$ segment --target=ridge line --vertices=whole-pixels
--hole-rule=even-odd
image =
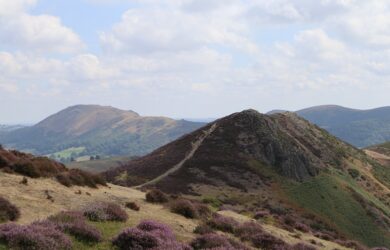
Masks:
[[[202,144],[205,139],[216,129],[217,125],[215,122],[208,130],[203,130],[203,135],[201,136],[196,140],[192,142],[191,141],[192,146],[191,150],[187,153],[185,157],[178,163],[161,175],[143,184],[133,187],[136,188],[141,188],[146,186],[152,184],[156,183],[161,180],[173,173],[181,169],[181,168],[187,161],[193,157],[195,153]]]

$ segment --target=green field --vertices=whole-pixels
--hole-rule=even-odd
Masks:
[[[102,172],[109,169],[114,167],[118,167],[124,164],[125,164],[134,158],[135,157],[126,156],[122,156],[124,157],[114,157],[105,159],[89,161],[81,161],[71,162],[65,165],[70,168],[79,169],[91,172],[97,173]]]
[[[64,159],[72,157],[72,155],[78,155],[84,152],[86,148],[84,147],[73,147],[60,151],[56,152],[52,154],[46,156],[48,156],[57,159],[66,158]]]

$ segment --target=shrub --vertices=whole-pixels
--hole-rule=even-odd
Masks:
[[[153,189],[146,193],[146,201],[152,203],[165,203],[169,200],[167,195],[161,191],[156,189]]]
[[[313,235],[321,239],[325,240],[330,241],[334,240],[334,237],[328,233],[326,232],[317,232]]]
[[[139,211],[140,209],[139,205],[134,202],[127,202],[125,206],[130,209],[135,211]]]
[[[145,232],[137,228],[128,228],[123,231],[115,238],[114,238],[112,243],[117,247],[122,250],[131,249],[148,249],[156,247],[160,244],[158,240],[155,236],[148,232]]]
[[[69,187],[74,185],[79,186],[87,186],[93,188],[97,188],[98,185],[102,185],[105,186],[107,185],[103,178],[101,176],[89,173],[85,171],[77,169],[69,169],[71,170],[60,173],[56,176],[57,181],[61,183],[63,185]]]
[[[144,220],[138,224],[137,228],[143,231],[151,232],[154,231],[158,231],[162,232],[165,239],[170,239],[174,238],[172,230],[166,225],[155,221],[149,220]]]
[[[124,230],[117,236],[113,240],[113,244],[121,250],[134,249],[152,249],[156,250],[160,249],[185,250],[190,249],[189,246],[180,243],[176,241],[173,233],[171,229],[167,226],[163,224],[151,220],[142,221],[136,228],[128,228]]]
[[[54,223],[59,224],[74,223],[78,221],[85,221],[85,219],[82,212],[74,211],[63,211],[55,215],[48,217],[48,220]]]
[[[289,247],[289,245],[280,239],[275,237],[272,235],[268,233],[263,232],[252,236],[251,239],[252,245],[258,248],[265,249],[288,249]]]
[[[20,212],[18,208],[6,199],[2,197],[0,197],[0,222],[14,221],[17,220],[20,216]]]
[[[19,182],[21,183],[19,184],[28,185],[28,179],[26,177],[22,177],[24,178]]]
[[[310,227],[305,224],[301,223],[302,222],[298,222],[294,225],[295,229],[296,229],[302,232],[306,232],[304,233],[310,232]]]
[[[94,221],[127,221],[128,217],[128,215],[125,210],[124,210],[118,205],[113,203],[103,202],[98,202],[89,205],[84,209],[83,213],[89,220]]]
[[[102,236],[100,232],[97,228],[86,223],[85,218],[81,212],[70,211],[66,212],[60,212],[59,214],[49,217],[48,220],[57,225],[60,230],[73,236],[80,240],[92,242],[98,242],[102,240]]]
[[[262,210],[264,211],[257,211],[254,216],[254,219],[258,220],[259,219],[264,218],[270,215],[268,211]]]
[[[45,250],[51,250],[56,249],[63,250],[67,250],[72,248],[72,244],[70,239],[63,233],[52,223],[34,223],[27,226],[21,226],[13,224],[8,224],[0,225],[0,239],[7,244],[9,248],[13,249],[26,250],[34,249]]]
[[[194,233],[202,235],[205,234],[213,233],[214,231],[211,227],[206,224],[200,224],[202,225],[198,225],[194,230]]]
[[[232,218],[223,216],[215,213],[211,219],[207,221],[207,225],[214,229],[219,230],[223,232],[234,233],[239,224],[237,221]]]
[[[359,170],[350,168],[349,170],[348,168],[348,172],[352,178],[356,179],[357,178],[361,175],[360,174]]]
[[[195,205],[191,202],[188,200],[180,199],[171,203],[171,210],[174,214],[175,213],[185,216],[184,217],[193,219],[194,218],[198,218],[199,216],[198,210],[197,209]]]
[[[102,240],[102,236],[100,231],[95,227],[87,224],[87,223],[80,221],[70,224],[64,224],[63,227],[64,232],[68,233],[76,238],[80,240],[92,242],[99,242]]]
[[[9,164],[7,160],[3,157],[0,155],[0,169],[8,166]]]
[[[350,240],[335,240],[335,242],[339,244],[348,248],[351,248],[357,250],[363,250],[367,249],[358,242]]]
[[[41,177],[41,174],[37,168],[29,161],[20,161],[11,166],[11,167],[13,171],[19,174],[33,178],[37,178]]]
[[[301,243],[298,243],[294,245],[291,248],[291,250],[316,250],[316,248],[312,246]]]
[[[235,230],[235,235],[241,239],[242,240],[246,241],[250,241],[253,236],[259,233],[265,232],[264,231],[262,227],[262,226],[257,223],[253,222],[246,222],[242,224]]]
[[[205,218],[211,215],[212,213],[212,212],[208,206],[204,204],[202,204],[196,201],[193,201],[193,204],[195,207],[199,216],[200,217]]]
[[[247,247],[240,243],[228,238],[225,236],[219,235],[215,233],[211,233],[209,234],[201,235],[199,236],[191,242],[191,246],[196,250],[201,249],[216,249],[231,250],[235,249],[240,250],[244,250],[248,249]]]

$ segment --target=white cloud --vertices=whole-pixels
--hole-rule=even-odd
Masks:
[[[58,17],[47,15],[31,15],[27,13],[27,8],[35,5],[37,1],[31,0],[15,0],[11,1],[5,0],[0,0],[0,46],[17,50],[22,51],[45,53],[49,53],[53,52],[60,53],[73,53],[81,50],[84,46],[78,35],[69,28],[63,25]]]
[[[390,89],[390,33],[388,20],[390,4],[383,0],[374,1],[352,0],[294,0],[243,0],[239,1],[203,0],[122,0],[130,3],[131,8],[124,12],[119,21],[104,31],[96,31],[103,51],[93,52],[77,51],[83,45],[76,33],[62,24],[60,19],[49,15],[30,15],[28,10],[36,4],[33,0],[8,1],[0,0],[0,7],[7,4],[12,13],[0,13],[0,48],[5,52],[0,52],[0,90],[0,99],[30,96],[32,100],[48,100],[70,104],[90,102],[114,105],[118,102],[145,110],[186,113],[186,104],[200,107],[197,114],[203,115],[204,110],[215,112],[219,108],[232,111],[251,106],[255,108],[264,105],[276,105],[280,103],[279,96],[284,96],[283,103],[304,103],[304,97],[316,96],[312,102],[334,102],[336,94],[342,100],[351,93],[365,93],[369,90],[380,89],[382,94]],[[46,52],[75,53],[63,58]],[[96,3],[114,4],[110,0],[85,0]],[[6,46],[13,48],[6,52]]]
[[[388,1],[379,0],[377,1],[363,1],[351,7],[349,12],[342,16],[336,16],[327,23],[325,24],[328,29],[338,31],[339,36],[347,41],[352,45],[362,46],[366,48],[386,49],[390,49],[390,18],[389,20],[390,12],[390,6]]]
[[[141,54],[145,53],[166,52],[173,52],[189,50],[195,50],[205,46],[216,45],[229,46],[244,51],[253,53],[257,51],[257,46],[247,38],[246,33],[249,31],[246,25],[240,21],[239,16],[241,13],[241,6],[228,6],[217,13],[189,13],[177,7],[138,8],[127,11],[122,17],[122,21],[114,25],[111,31],[102,32],[100,36],[103,47],[106,51],[124,53],[122,52]]]

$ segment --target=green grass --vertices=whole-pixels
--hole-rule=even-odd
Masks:
[[[292,182],[284,183],[284,189],[290,200],[296,203],[300,206],[322,218],[347,236],[358,240],[371,247],[378,246],[383,246],[390,247],[390,234],[379,227],[372,218],[368,216],[365,210],[353,197],[347,187],[352,188],[366,199],[383,208],[389,210],[386,206],[356,185],[351,178],[333,173],[334,174],[323,174],[309,181],[301,183]]]
[[[0,250],[7,250],[8,249],[5,245],[1,244],[0,245]]]
[[[76,154],[76,155],[81,153],[85,151],[86,148],[84,147],[73,147],[60,151],[54,153],[47,156],[49,156],[53,155],[57,158],[70,158],[72,154]]]
[[[114,157],[105,159],[89,161],[73,162],[66,164],[68,168],[74,168],[97,173],[102,172],[111,168],[118,167],[128,162],[134,158],[129,156],[128,156],[125,156],[121,157]]]

